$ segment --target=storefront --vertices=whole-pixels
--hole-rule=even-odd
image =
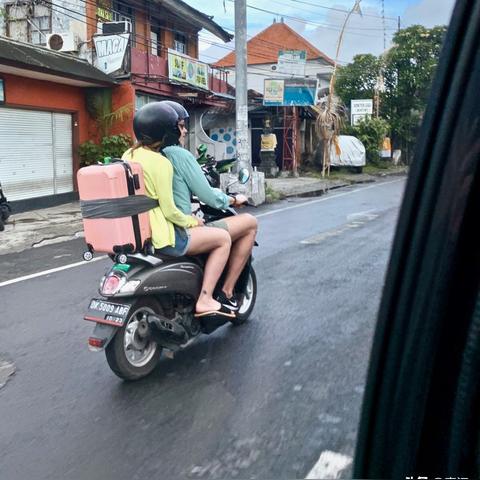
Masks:
[[[0,82],[2,89],[0,99],[0,181],[7,196],[17,206],[16,210],[56,204],[75,197],[75,174],[78,167],[78,145],[89,138],[92,123],[86,111],[85,98],[85,87],[107,87],[115,84],[111,78],[84,62],[68,55],[51,52],[43,48],[0,38]]]

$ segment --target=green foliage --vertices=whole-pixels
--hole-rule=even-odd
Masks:
[[[383,114],[387,117],[392,127],[394,139],[407,153],[411,152],[426,106],[434,74],[437,66],[443,40],[446,30],[446,26],[439,26],[429,29],[418,24],[399,31],[395,35],[393,40],[394,45],[385,56],[384,60],[385,64],[384,76],[385,82],[385,90],[381,100]]]
[[[366,152],[367,163],[378,165],[381,160],[379,152],[382,142],[388,132],[390,127],[384,119],[372,117],[367,117],[360,121],[354,126],[347,126],[342,133],[348,135],[352,135],[359,139],[363,144],[365,146]]]
[[[416,136],[424,113],[446,30],[446,26],[438,26],[430,29],[418,24],[398,31],[393,37],[393,46],[383,55],[377,58],[372,55],[357,55],[349,65],[340,68],[336,85],[336,92],[349,108],[351,99],[374,99],[377,77],[382,76],[384,85],[380,94],[380,115],[387,120],[390,125],[394,148],[401,148],[408,161],[413,151]]]
[[[354,56],[352,63],[338,68],[337,78],[335,88],[336,93],[347,107],[350,108],[350,101],[353,99],[372,99],[374,96],[374,91],[378,76],[380,72],[381,63],[380,59],[371,54],[362,54]]]
[[[113,123],[118,121],[122,121],[132,113],[133,109],[132,105],[128,104],[121,107],[114,111],[112,111],[112,89],[108,88],[88,88],[85,95],[86,101],[86,109],[89,114],[96,122],[101,136],[104,137],[108,136]]]
[[[90,140],[84,143],[79,146],[80,166],[86,166],[100,162],[106,157],[118,158],[121,157],[126,150],[132,146],[132,139],[129,135],[121,134],[120,135],[106,136],[102,138],[100,144],[96,144]]]

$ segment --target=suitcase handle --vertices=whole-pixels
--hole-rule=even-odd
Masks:
[[[122,163],[125,165],[127,172],[128,170],[128,175],[133,181],[134,189],[136,190],[140,189],[140,179],[138,174],[133,174],[133,172],[129,163],[125,161],[120,158],[112,158],[110,162],[111,163]]]

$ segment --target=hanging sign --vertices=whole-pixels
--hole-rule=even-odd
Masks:
[[[93,38],[96,52],[95,66],[107,74],[113,73],[121,68],[125,54],[129,41],[130,33],[125,34],[107,35],[98,35]]]
[[[187,56],[182,55],[175,51],[168,49],[168,61],[169,79],[175,81],[192,85],[204,89],[208,90],[208,65],[197,61]]]

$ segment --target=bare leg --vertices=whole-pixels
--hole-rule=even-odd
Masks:
[[[227,274],[223,287],[223,291],[228,299],[232,296],[235,285],[251,253],[255,240],[257,229],[257,219],[253,216],[249,214],[241,214],[233,217],[228,217],[223,219],[228,225],[229,233],[233,243],[232,245]]]
[[[187,254],[192,255],[209,252],[205,267],[201,293],[196,304],[196,313],[202,313],[220,309],[220,303],[213,298],[213,291],[223,271],[229,256],[231,244],[231,240],[229,234],[224,230],[218,228],[206,227],[196,227],[189,229],[190,237],[190,243]]]

